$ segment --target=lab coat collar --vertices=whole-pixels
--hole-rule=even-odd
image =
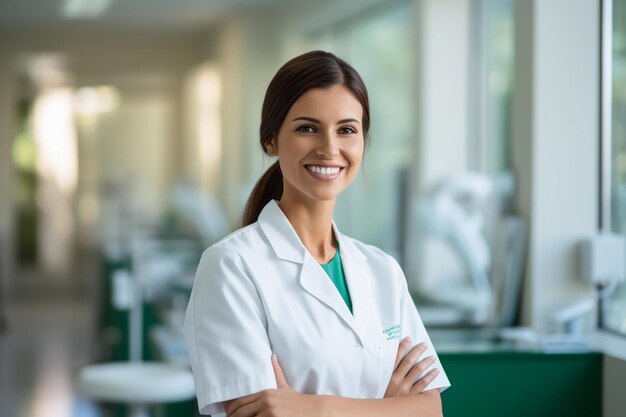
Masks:
[[[306,256],[307,255],[311,256],[307,251],[293,227],[278,205],[276,200],[271,200],[263,209],[259,216],[258,221],[261,228],[267,237],[270,244],[277,256],[281,259],[303,264]],[[352,240],[341,233],[333,220],[332,225],[335,236],[339,243],[341,257],[343,263],[350,262],[358,263],[367,260],[365,254],[356,246]]]
[[[281,259],[302,264],[299,280],[303,288],[313,296],[336,312],[341,318],[356,334],[363,345],[367,333],[371,302],[370,271],[365,262],[366,256],[355,244],[353,240],[340,233],[334,221],[332,226],[339,245],[342,263],[353,307],[352,314],[334,285],[320,265],[306,249],[295,231],[275,200],[271,200],[264,208],[259,217],[259,223],[275,253]]]
[[[266,236],[277,257],[284,260],[303,264],[306,250],[295,230],[278,205],[276,200],[270,200],[265,206],[259,215],[258,222],[262,230]]]

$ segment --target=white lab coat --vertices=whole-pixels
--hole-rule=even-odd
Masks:
[[[295,231],[274,200],[265,206],[257,222],[234,232],[205,251],[199,265],[186,315],[185,336],[196,385],[199,408],[203,414],[223,414],[223,401],[277,387],[271,364],[271,354],[275,353],[284,371],[287,382],[298,392],[361,398],[382,398],[391,376],[399,341],[410,335],[415,343],[424,342],[430,345],[424,356],[436,355],[420,317],[409,295],[402,270],[394,259],[379,249],[343,235],[333,226],[353,306],[352,315],[332,282],[319,264],[304,247]],[[438,358],[431,367],[440,367],[440,373],[426,389],[446,389],[450,384]]]

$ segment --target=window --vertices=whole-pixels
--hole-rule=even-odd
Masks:
[[[608,34],[613,40],[606,45],[612,44],[612,50],[606,51],[612,59],[612,66],[608,68],[612,74],[611,78],[609,98],[612,94],[612,112],[610,106],[604,110],[610,112],[610,153],[610,174],[608,178],[610,182],[610,227],[613,232],[622,234],[626,233],[626,0],[612,0],[612,31]],[[626,335],[626,282],[621,282],[607,297],[604,307],[604,320],[600,325],[605,329]],[[611,61],[606,59],[603,65]],[[611,3],[611,0],[602,3]]]
[[[471,125],[470,168],[489,174],[499,174],[511,171],[510,149],[512,88],[513,80],[513,0],[482,0],[474,3],[471,28],[472,40],[470,48],[473,58],[470,69],[471,82],[470,87],[470,98],[472,102],[470,120]]]

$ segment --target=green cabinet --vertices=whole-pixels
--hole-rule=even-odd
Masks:
[[[557,417],[561,416],[574,417],[602,417],[602,354],[594,352],[586,353],[500,352],[469,352],[439,353],[440,360],[451,382],[452,386],[442,394],[444,417],[467,417],[471,416],[490,417]]]

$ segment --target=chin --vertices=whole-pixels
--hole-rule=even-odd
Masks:
[[[332,201],[336,200],[340,193],[317,193],[313,194],[313,193],[308,195],[308,196],[311,200],[323,202]]]

